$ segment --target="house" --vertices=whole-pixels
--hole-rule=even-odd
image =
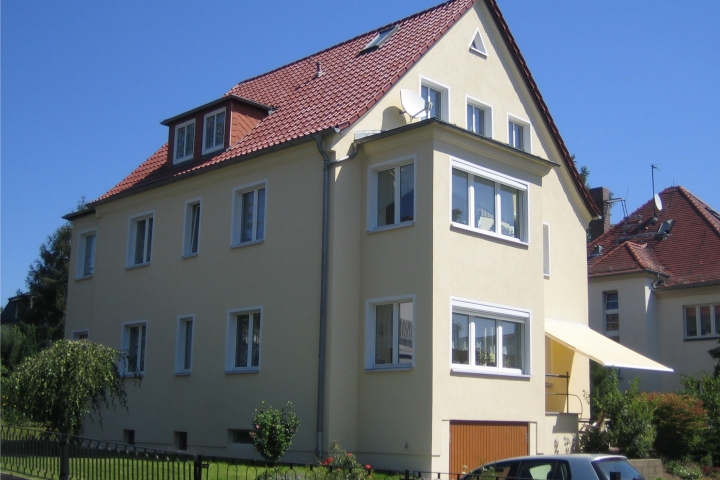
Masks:
[[[216,100],[167,119],[168,143],[84,211],[72,213],[75,275],[69,286],[66,332],[128,351],[127,370],[144,375],[140,388],[128,387],[129,412],[108,411],[101,426],[88,422],[85,435],[210,455],[257,458],[248,436],[252,413],[264,401],[278,408],[291,400],[302,424],[285,461],[311,462],[335,440],[373,467],[448,472],[517,454],[571,450],[580,417],[587,417],[588,356],[612,363],[611,353],[593,351],[602,341],[626,350],[587,328],[586,226],[599,212],[578,174],[526,64],[494,0],[452,0],[241,83]]]
[[[24,312],[25,312],[32,307],[32,297],[30,294],[17,292],[19,293],[12,297],[8,298],[7,304],[5,306],[2,310],[0,317],[0,324],[10,326],[18,324],[21,320]]]
[[[627,368],[620,368],[621,386],[626,387],[633,378],[640,377],[639,385],[642,390],[672,392],[680,388],[680,375],[694,375],[703,370],[711,373],[714,363],[707,351],[716,347],[720,335],[720,213],[699,199],[682,186],[668,187],[658,194],[659,202],[651,199],[616,225],[603,232],[588,245],[589,319],[591,328],[627,347],[674,369],[673,375],[638,371]],[[606,188],[592,189],[599,202],[606,202],[609,196]]]

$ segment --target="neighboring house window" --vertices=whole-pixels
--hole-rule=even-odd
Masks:
[[[232,245],[235,246],[251,242],[260,241],[264,239],[265,229],[265,215],[266,191],[265,184],[261,184],[246,188],[239,188],[234,191],[233,228]]]
[[[194,119],[178,125],[175,128],[174,163],[176,163],[193,158],[195,138],[195,121]]]
[[[130,232],[128,262],[128,266],[134,266],[148,264],[151,260],[151,254],[153,230],[154,217],[152,213],[132,218],[130,224]]]
[[[371,166],[370,171],[370,182],[371,190],[369,195],[371,216],[369,223],[369,230],[414,221],[415,186],[414,158]]]
[[[145,373],[146,344],[147,322],[123,324],[123,330],[122,347],[126,354],[126,375],[141,374]]]
[[[190,316],[178,318],[178,326],[176,348],[176,359],[175,372],[178,374],[189,374],[191,370],[192,362],[193,332],[194,322],[194,317]]]
[[[124,443],[128,445],[135,445],[135,430],[130,430],[127,429],[123,430],[123,443]]]
[[[84,232],[79,235],[79,251],[76,275],[77,278],[85,278],[93,276],[94,270],[96,243],[96,231],[93,230],[88,232]]]
[[[452,180],[451,221],[454,225],[482,233],[527,242],[527,197],[528,185],[518,180],[458,159],[452,159]]]
[[[511,147],[524,151],[529,152],[531,151],[530,144],[530,123],[515,117],[509,116],[508,125],[508,142]]]
[[[204,116],[203,148],[202,151],[203,154],[218,150],[224,146],[226,115],[225,109],[221,109],[208,114]]]
[[[183,256],[190,256],[198,254],[199,244],[200,220],[201,208],[201,204],[200,200],[194,200],[186,203],[185,222],[185,229],[183,243]]]
[[[188,437],[187,432],[177,431],[174,434],[174,440],[175,448],[180,451],[187,451],[188,447]]]
[[[453,299],[451,330],[452,371],[486,373],[522,374],[527,373],[527,324],[529,320],[529,312],[515,309],[457,299]]]
[[[688,306],[684,307],[685,325],[685,338],[689,339],[696,338],[704,338],[720,336],[720,303],[713,305],[708,305]]]
[[[421,77],[421,96],[427,103],[427,113],[426,118],[437,118],[448,122],[449,116],[449,88],[426,78]]]
[[[412,367],[414,359],[414,332],[415,328],[414,315],[414,302],[412,296],[399,299],[382,299],[369,301],[367,305],[367,341],[366,367],[370,369],[377,368]]]
[[[474,133],[487,137],[492,137],[492,108],[491,106],[473,98],[466,96],[466,128]]]
[[[89,338],[89,331],[87,330],[80,330],[72,332],[72,339],[75,340],[85,340]]]
[[[604,300],[604,322],[606,335],[612,339],[619,342],[619,297],[618,292],[603,292]]]
[[[233,311],[229,313],[228,328],[228,339],[226,355],[226,372],[230,373],[234,372],[257,371],[259,368],[261,333],[261,309],[251,309],[253,310]]]
[[[543,272],[545,276],[549,276],[551,273],[551,262],[550,239],[550,225],[547,223],[543,223]]]
[[[253,445],[253,439],[251,435],[252,430],[238,430],[232,429],[234,430],[230,430],[230,440],[231,444],[248,444]]]

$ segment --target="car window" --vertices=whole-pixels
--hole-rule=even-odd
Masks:
[[[494,479],[515,478],[515,474],[519,462],[497,462],[499,463],[490,464],[475,470],[469,475],[464,478],[467,480]]]
[[[570,480],[570,470],[567,462],[554,460],[538,460],[536,461],[525,461],[521,464],[516,477],[522,479],[543,480]]]
[[[592,463],[593,467],[601,480],[610,480],[610,472],[620,472],[621,476],[621,480],[645,480],[641,474],[624,459],[608,459],[604,460],[600,460]]]

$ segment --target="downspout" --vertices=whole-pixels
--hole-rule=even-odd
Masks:
[[[329,203],[330,169],[335,164],[354,158],[358,152],[357,144],[352,144],[353,149],[350,155],[335,161],[331,161],[322,144],[322,135],[318,133],[315,137],[317,148],[323,158],[323,196],[322,231],[321,278],[320,308],[319,356],[318,369],[317,415],[316,444],[315,452],[317,459],[321,457],[322,452],[324,421],[325,359],[326,330],[327,320],[327,300],[328,266],[329,222]],[[339,133],[339,129],[335,128],[336,132]]]

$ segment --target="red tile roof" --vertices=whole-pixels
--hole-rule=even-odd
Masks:
[[[639,227],[624,227],[622,221],[588,245],[588,270],[590,278],[637,272],[659,273],[665,280],[657,289],[685,286],[696,286],[720,282],[720,215],[682,186],[665,188],[660,194],[664,210],[657,212],[658,223],[649,222],[656,213],[653,200],[648,201],[629,216],[629,224],[635,222]],[[667,237],[654,235],[665,220],[676,220],[671,232]],[[602,247],[603,255],[593,256],[598,245]]]
[[[195,173],[228,160],[262,152],[267,149],[287,144],[335,127],[346,128],[356,121],[376,103],[442,36],[473,5],[476,0],[452,0],[388,25],[384,26],[272,71],[239,83],[226,94],[241,97],[256,103],[274,106],[276,110],[261,121],[246,135],[226,151],[175,167],[165,165],[166,144],[117,185],[92,203],[98,202],[122,193],[128,193],[154,186]],[[500,12],[495,0],[485,0],[525,81],[555,140],[565,163],[588,209],[596,216],[599,212],[582,182],[522,56]],[[360,53],[363,48],[378,32],[394,24],[400,28],[377,49]],[[323,75],[316,78],[316,62],[320,62]]]

